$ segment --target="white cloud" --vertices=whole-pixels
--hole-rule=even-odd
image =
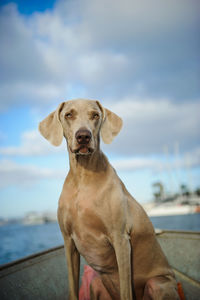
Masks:
[[[133,158],[129,158],[125,159],[115,160],[112,161],[112,165],[118,170],[116,171],[132,171],[142,169],[150,169],[152,170],[157,169],[161,169],[162,165],[162,161],[159,161],[159,159],[154,159],[146,157],[147,158],[135,157]]]
[[[48,141],[43,138],[39,132],[40,131],[33,130],[31,131],[27,131],[22,134],[21,141],[21,145],[17,146],[0,147],[0,154],[6,156],[39,156],[48,154],[52,154],[61,153],[65,150],[66,150],[66,146],[64,142],[63,143],[60,147],[55,147],[51,145]]]
[[[178,169],[176,170],[191,168],[195,167],[200,166],[200,148],[196,148],[196,149],[190,152],[184,153],[185,154],[179,156],[175,155],[170,156],[170,159],[167,155],[163,155],[159,157],[153,158],[149,156],[141,157],[131,157],[123,159],[113,160],[111,162],[114,167],[118,171],[126,171],[145,170],[149,169],[148,170],[160,172],[162,171],[168,172],[169,170],[173,170]]]
[[[166,144],[170,149],[178,142],[180,145],[180,152],[192,151],[191,150],[199,145],[199,136],[200,118],[199,120],[200,102],[195,102],[195,101],[179,103],[165,99],[158,101],[150,99],[145,101],[141,101],[138,99],[126,98],[119,102],[107,102],[108,107],[122,117],[124,124],[118,138],[117,136],[112,144],[104,147],[107,151],[112,150],[113,152],[133,155],[138,154],[159,153],[163,153],[163,149]]]
[[[39,181],[43,179],[63,179],[66,175],[66,171],[56,170],[45,168],[39,167],[32,165],[24,165],[16,163],[10,160],[1,160],[0,163],[0,175],[1,179],[0,184],[0,188],[4,188],[8,186],[17,185],[32,185]]]
[[[98,82],[105,85],[108,83],[113,84],[124,78],[124,74],[128,71],[130,67],[128,58],[124,54],[110,53],[103,53],[97,52],[95,53],[89,53],[84,55],[80,55],[78,63],[80,69],[79,70],[81,80],[86,84],[94,85]]]
[[[109,5],[104,1],[75,0],[77,1],[58,1],[54,10],[41,13],[36,13],[26,18],[19,14],[14,4],[9,4],[1,9],[0,14],[1,41],[0,45],[1,57],[1,109],[17,104],[31,103],[36,106],[51,104],[62,98],[70,98],[72,86],[75,91],[81,85],[87,97],[102,98],[107,97],[107,95],[120,98],[129,95],[154,96],[159,98],[164,96],[176,99],[183,99],[196,98],[199,92],[198,85],[199,54],[196,44],[198,23],[196,1],[179,0],[173,1],[132,1],[128,0],[124,2],[111,0]]]
[[[119,1],[111,0],[108,6],[106,1],[93,1],[83,0],[67,1],[63,0],[56,3],[54,10],[35,14],[25,17],[17,12],[16,5],[10,4],[2,8],[0,12],[0,19],[1,41],[0,45],[1,57],[0,110],[17,105],[29,105],[36,110],[43,106],[48,107],[75,95],[103,100],[103,103],[119,114],[124,120],[124,127],[114,143],[104,148],[108,151],[131,155],[157,152],[162,153],[164,144],[172,145],[179,141],[181,152],[188,151],[197,146],[199,142],[198,130],[199,126],[199,87],[196,83],[198,78],[197,73],[199,62],[199,55],[196,43],[197,26],[198,20],[195,0],[143,1]],[[3,155],[41,155],[54,151],[37,133],[34,142],[25,135],[22,139],[20,147],[5,147],[0,150]]]

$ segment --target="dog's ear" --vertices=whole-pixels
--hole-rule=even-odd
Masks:
[[[120,131],[122,127],[123,123],[122,119],[114,113],[109,110],[105,108],[98,102],[98,104],[100,107],[103,114],[102,126],[101,127],[101,136],[103,140],[103,142],[107,144],[111,143],[114,138]]]
[[[51,144],[55,146],[59,146],[62,142],[63,136],[63,130],[62,125],[59,118],[60,114],[65,102],[62,102],[55,111],[49,114],[44,120],[39,123],[39,130],[43,137],[47,139]]]

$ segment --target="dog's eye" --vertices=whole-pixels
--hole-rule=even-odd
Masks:
[[[66,113],[65,116],[65,118],[69,119],[72,118],[72,113]]]
[[[93,115],[93,119],[98,120],[100,116],[99,115],[98,113],[94,113]]]

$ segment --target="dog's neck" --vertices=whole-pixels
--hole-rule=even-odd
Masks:
[[[70,170],[71,175],[81,178],[83,176],[95,176],[95,174],[105,173],[107,171],[108,165],[109,165],[108,160],[101,150],[99,148],[94,151],[93,153],[85,155],[83,155],[72,153],[68,147],[69,156]]]

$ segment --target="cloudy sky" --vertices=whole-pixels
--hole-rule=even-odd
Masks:
[[[45,1],[1,0],[0,5],[0,217],[20,216],[29,211],[56,211],[57,202],[68,167],[68,159],[65,143],[56,149],[40,136],[37,129],[38,122],[57,107],[61,101],[80,97],[100,100],[102,104],[122,117],[124,121],[123,129],[113,143],[102,147],[131,193],[142,203],[152,199],[152,183],[162,180],[168,193],[177,192],[179,184],[186,183],[192,191],[200,184],[200,84],[200,57],[199,22],[200,2],[196,0],[145,0],[141,1],[131,0],[51,0]]]

